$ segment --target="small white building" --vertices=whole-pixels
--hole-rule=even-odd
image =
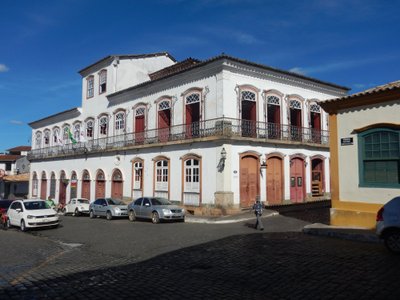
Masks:
[[[346,96],[348,88],[224,55],[201,61],[190,59],[178,62],[166,52],[146,55],[109,56],[81,70],[82,82],[82,106],[52,115],[30,123],[32,130],[32,150],[29,156],[31,163],[31,196],[43,198],[50,196],[61,203],[74,196],[86,197],[92,200],[106,195],[127,200],[145,195],[162,196],[198,211],[213,207],[228,209],[250,207],[257,196],[268,205],[275,205],[325,199],[330,197],[330,179],[328,117],[318,104],[322,100]]]

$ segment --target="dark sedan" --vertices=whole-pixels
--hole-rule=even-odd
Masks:
[[[156,224],[163,220],[175,220],[179,221],[184,222],[185,218],[185,212],[184,208],[178,206],[173,204],[168,200],[164,198],[158,197],[143,197],[135,200],[128,205],[128,215],[130,221],[135,221],[136,218],[151,219],[152,222]]]

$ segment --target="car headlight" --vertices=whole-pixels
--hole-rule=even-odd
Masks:
[[[32,215],[28,215],[27,217],[28,219],[32,219],[36,217]]]
[[[170,209],[162,209],[164,215],[165,214],[171,214],[172,213]]]
[[[116,211],[114,212],[120,213],[121,212],[120,208],[116,207],[114,210]]]
[[[183,207],[181,210],[182,213],[185,213],[185,209]]]

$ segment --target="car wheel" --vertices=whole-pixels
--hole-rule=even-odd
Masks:
[[[128,214],[129,219],[132,223],[133,222],[136,220],[136,216],[134,210],[130,210]]]
[[[23,233],[24,232],[27,230],[25,223],[24,219],[23,221],[22,219],[20,225],[20,229]]]
[[[95,218],[95,214],[94,214],[93,210],[90,210],[89,216],[91,219]]]
[[[7,229],[11,228],[11,224],[9,219],[7,218],[5,225],[5,229]]]
[[[80,214],[79,210],[78,209],[77,207],[74,212],[73,216],[79,216]]]
[[[386,245],[387,249],[396,254],[400,254],[400,230],[391,230],[387,232],[384,237],[385,247]]]
[[[152,215],[152,216],[151,220],[153,224],[157,224],[161,222],[160,221],[159,214],[157,212],[153,212]]]
[[[107,211],[106,215],[106,219],[108,220],[112,220],[113,217],[110,211]]]

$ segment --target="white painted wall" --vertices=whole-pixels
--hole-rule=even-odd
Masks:
[[[399,195],[399,189],[381,188],[375,188],[359,187],[358,141],[357,134],[352,134],[353,130],[365,127],[372,124],[381,123],[399,123],[400,109],[400,101],[394,101],[383,105],[367,106],[359,108],[344,110],[340,111],[337,115],[338,133],[338,143],[339,173],[340,199],[343,201],[347,201],[373,203],[385,203],[394,197]],[[353,137],[354,145],[344,146],[340,146],[340,138]]]

